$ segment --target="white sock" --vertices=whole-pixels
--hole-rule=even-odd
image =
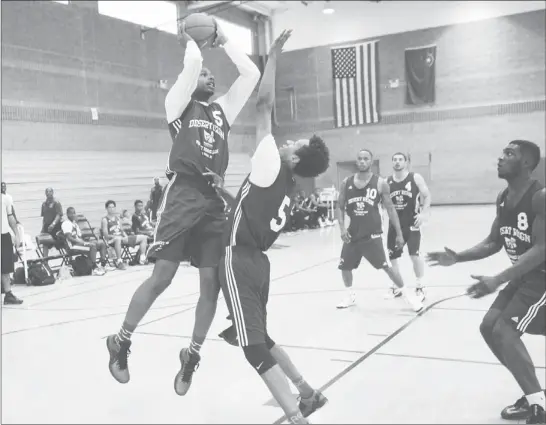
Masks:
[[[417,279],[416,277],[416,288],[422,288],[423,286],[422,282],[423,278],[418,277]]]
[[[355,293],[352,287],[348,287],[346,288],[347,294],[350,298],[351,297],[355,296]]]
[[[526,395],[526,398],[530,406],[533,405],[538,405],[545,409],[546,409],[546,397],[543,391],[542,391],[532,394]]]

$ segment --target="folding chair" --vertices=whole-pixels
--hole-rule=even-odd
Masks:
[[[69,263],[70,259],[64,247],[64,242],[58,238],[52,240],[41,233],[40,235],[36,236],[36,250],[41,258],[41,262],[45,263],[54,271],[58,271],[62,266]],[[42,246],[46,244],[51,248],[49,249],[54,248],[58,253],[58,255],[51,255],[45,256],[42,250]],[[49,261],[61,259],[61,264],[58,266],[50,266]]]
[[[106,261],[109,266],[116,267],[112,262],[113,258],[110,254],[110,247],[105,239],[102,235],[102,232],[100,228],[92,227],[88,219],[82,214],[78,214],[76,217],[76,222],[80,228],[82,235],[82,239],[86,241],[97,241],[102,240],[106,244],[107,250],[107,256]]]

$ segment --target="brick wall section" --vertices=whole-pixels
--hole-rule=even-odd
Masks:
[[[493,165],[502,148],[512,138],[528,138],[545,148],[545,10],[470,23],[390,35],[379,38],[380,80],[380,110],[384,117],[381,124],[340,130],[333,128],[333,87],[331,69],[330,46],[284,53],[279,63],[277,78],[277,125],[275,132],[276,140],[297,139],[316,131],[327,140],[332,152],[332,168],[316,182],[319,187],[338,183],[337,162],[351,160],[359,147],[371,148],[379,159],[382,174],[390,173],[390,156],[397,150],[411,153],[415,169],[427,177],[434,192],[433,197],[436,203],[459,203],[492,202],[502,183],[498,181]],[[404,106],[405,85],[404,76],[404,49],[430,44],[438,45],[436,91],[437,101],[433,106]],[[291,121],[287,92],[282,89],[294,87],[297,103],[297,121]],[[400,79],[400,88],[387,89],[388,79]]]

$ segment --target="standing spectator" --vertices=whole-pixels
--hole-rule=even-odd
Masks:
[[[18,239],[19,239],[17,227],[13,213],[13,206],[10,200],[6,194],[2,193],[2,212],[1,210],[2,218],[1,251],[1,293],[5,293],[4,304],[9,305],[17,305],[22,304],[23,301],[17,298],[11,291],[11,281],[10,274],[14,272],[14,247],[11,235],[9,229],[11,228],[14,234],[15,245],[18,246],[19,242]]]
[[[46,198],[41,207],[41,215],[43,219],[40,241],[43,246],[44,257],[48,256],[49,249],[57,244],[57,233],[61,231],[61,220],[63,215],[62,204],[54,198],[54,190],[50,187],[45,190]]]
[[[150,197],[150,207],[152,214],[151,218],[153,221],[157,220],[157,213],[161,200],[163,192],[163,188],[160,184],[159,177],[154,177],[154,185],[151,190]]]
[[[19,224],[19,222],[16,216],[14,204],[12,196],[7,193],[7,186],[5,182],[1,182],[1,193],[5,195],[8,199],[12,206],[12,213],[14,218],[16,222],[16,224]]]
[[[137,199],[134,203],[135,211],[132,217],[132,228],[135,234],[139,234],[144,235],[148,237],[152,237],[154,232],[154,227],[146,215],[144,211],[144,206],[143,201]]]

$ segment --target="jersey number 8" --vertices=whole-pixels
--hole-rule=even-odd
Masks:
[[[520,231],[524,231],[528,229],[529,226],[527,214],[523,212],[522,212],[518,214],[517,219],[517,226]]]
[[[286,223],[287,217],[287,209],[290,205],[290,198],[287,196],[285,196],[278,210],[277,217],[275,217],[271,220],[270,225],[271,230],[277,233],[281,231],[284,227]]]

